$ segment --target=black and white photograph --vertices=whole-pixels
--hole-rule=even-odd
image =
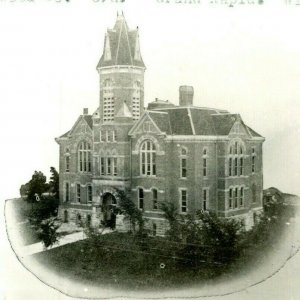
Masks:
[[[0,0],[0,95],[2,106],[1,129],[2,167],[1,202],[0,293],[3,299],[251,299],[300,299],[300,138],[300,39],[300,1],[285,0],[69,0]]]

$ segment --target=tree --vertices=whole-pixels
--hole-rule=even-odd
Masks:
[[[47,191],[48,191],[49,186],[46,182],[46,176],[40,171],[35,171],[33,175],[32,174],[32,179],[28,182],[28,186],[27,201],[30,202],[35,202],[36,200],[36,196],[37,194],[40,198],[42,194],[43,193]]]
[[[134,203],[130,198],[127,192],[119,190],[118,189],[117,197],[119,200],[119,207],[121,211],[129,221],[131,225],[131,227],[134,233],[136,232],[136,226],[138,225],[140,233],[141,232],[142,232],[144,228],[144,220],[142,216],[142,211],[138,209]]]
[[[23,199],[26,199],[28,194],[29,188],[29,182],[25,183],[27,184],[22,184],[20,188],[20,194]]]
[[[208,260],[212,262],[217,263],[228,264],[235,258],[239,255],[238,247],[237,247],[239,239],[239,234],[242,228],[242,224],[239,220],[223,218],[219,218],[216,214],[212,213],[203,212],[197,212],[197,215],[200,221],[202,241],[204,247],[203,250]]]
[[[57,229],[58,229],[60,225],[57,221],[57,219],[52,217],[53,218],[46,219],[41,222],[38,230],[37,231],[37,232],[39,238],[43,243],[45,248],[47,248],[53,245],[58,242],[58,238]]]
[[[49,183],[50,192],[54,195],[55,198],[59,198],[59,174],[55,168],[53,167],[50,168],[51,175]]]
[[[169,224],[169,229],[167,232],[167,234],[171,240],[176,240],[180,239],[180,224],[179,224],[177,208],[172,202],[162,202],[160,207],[161,209],[164,213],[164,215],[167,220]]]
[[[40,200],[41,201],[36,202],[29,213],[28,217],[29,221],[32,225],[38,226],[45,220],[51,217],[56,217],[57,215],[57,211],[59,203],[58,199],[51,196],[42,196]]]

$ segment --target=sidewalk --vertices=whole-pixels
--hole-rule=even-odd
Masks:
[[[41,252],[50,250],[54,248],[58,247],[71,243],[82,240],[87,238],[86,234],[82,231],[63,236],[60,238],[58,243],[53,245],[51,248],[45,249],[43,243],[41,242],[21,247],[19,249],[15,249],[19,256],[26,256],[35,254]],[[105,229],[102,233],[102,234],[106,234],[112,232],[111,229]]]

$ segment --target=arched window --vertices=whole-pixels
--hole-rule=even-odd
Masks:
[[[232,143],[231,141],[228,151],[229,155],[228,162],[228,176],[240,176],[244,175],[244,153],[245,153],[244,149],[244,144],[240,141],[233,141]]]
[[[186,148],[182,148],[181,150],[180,157],[180,177],[183,178],[187,178],[187,150]]]
[[[141,175],[152,176],[156,175],[156,148],[154,144],[151,140],[147,140],[142,143],[140,153],[140,161],[141,171]]]
[[[65,172],[69,172],[70,170],[70,157],[68,154],[65,158]]]
[[[112,86],[112,80],[109,78],[108,78],[104,80],[103,85],[104,87],[108,87]]]
[[[89,143],[85,141],[82,141],[79,146],[78,153],[78,167],[79,171],[84,172],[91,172],[91,147]]]
[[[156,210],[158,209],[158,193],[156,189],[152,189],[152,197],[153,205],[153,209]]]
[[[93,186],[89,185],[87,187],[87,202],[90,203],[92,202],[92,187]]]
[[[244,187],[241,187],[240,190],[240,206],[244,206]]]

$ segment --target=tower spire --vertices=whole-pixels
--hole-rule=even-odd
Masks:
[[[100,77],[100,118],[103,123],[114,122],[116,119],[128,122],[132,122],[138,120],[143,112],[144,106],[144,76],[145,66],[141,56],[139,40],[138,29],[130,30],[126,22],[123,12],[118,11],[116,21],[113,29],[108,29],[106,35],[103,53],[97,67]]]

